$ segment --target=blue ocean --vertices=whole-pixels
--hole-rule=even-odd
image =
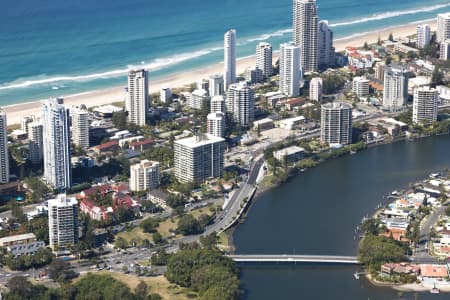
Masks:
[[[0,8],[0,106],[64,95],[74,94],[107,87],[126,85],[126,72],[129,66],[141,65],[148,69],[152,78],[158,78],[178,72],[193,69],[222,61],[223,57],[222,46],[223,33],[230,28],[238,29],[238,57],[244,57],[254,54],[255,44],[261,41],[273,42],[275,49],[281,43],[291,40],[292,0],[223,0],[219,1],[203,0],[63,0],[22,0],[8,1],[2,0]],[[320,18],[329,20],[337,39],[392,26],[435,18],[437,13],[450,11],[450,1],[436,0],[318,0]]]

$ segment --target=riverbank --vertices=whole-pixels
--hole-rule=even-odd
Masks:
[[[185,72],[177,73],[164,77],[154,79],[150,78],[149,88],[151,93],[157,93],[161,89],[166,87],[175,88],[181,88],[185,86],[214,74],[221,74],[223,71],[223,63],[218,63],[206,67],[194,69]],[[108,104],[125,100],[124,89],[126,82],[125,80],[123,85],[100,90],[91,91],[70,95],[60,95],[65,99],[65,103],[70,106],[86,105],[88,107],[93,107]],[[366,32],[335,40],[334,45],[337,51],[343,51],[346,46],[359,46],[365,44],[363,42],[374,43],[379,39],[387,39],[390,33],[395,37],[404,37],[415,34],[417,24],[407,24],[407,25],[392,27],[380,31]],[[4,106],[3,108],[7,115],[9,125],[20,124],[23,117],[30,115],[39,115],[41,112],[41,99],[28,102]],[[255,65],[255,55],[238,59],[237,64],[237,69],[238,73],[243,73],[246,69]],[[429,22],[432,31],[436,29],[436,21]],[[274,62],[278,57],[278,53],[274,52]],[[276,44],[273,48],[277,48]]]

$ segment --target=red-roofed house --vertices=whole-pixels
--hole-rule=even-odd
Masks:
[[[139,151],[141,152],[152,147],[155,143],[153,140],[149,139],[145,139],[145,140],[134,142],[129,144],[129,148],[133,150],[134,151]]]
[[[84,190],[78,194],[76,198],[79,200],[86,199],[87,199],[92,195],[94,195],[98,193],[102,196],[104,196],[108,193],[112,191],[111,186],[108,184],[104,184],[106,185],[95,186],[88,189]]]
[[[305,99],[301,98],[293,98],[295,99],[290,99],[285,102],[285,106],[287,110],[291,111],[296,107],[303,105],[305,103]]]
[[[422,277],[437,278],[444,278],[448,276],[448,271],[447,266],[443,265],[438,265],[422,264],[424,265],[420,265],[421,275]]]
[[[136,201],[129,195],[115,192],[113,195],[114,207],[114,209],[121,207],[128,209],[131,209],[135,211],[138,211],[140,207],[140,204]]]
[[[93,201],[85,199],[85,200],[80,201],[80,210],[85,213],[89,215],[91,219],[100,221],[103,220],[107,220],[108,218],[109,213],[113,212],[112,208],[105,209],[103,206],[98,206],[93,203]]]
[[[117,151],[120,150],[119,143],[116,141],[110,141],[96,146],[91,148],[99,155],[109,152]]]

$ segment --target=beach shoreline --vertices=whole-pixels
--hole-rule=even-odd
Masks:
[[[223,74],[223,63],[217,63],[208,66],[185,71],[154,79],[150,79],[149,87],[150,93],[156,93],[161,89],[166,87],[175,88],[181,88],[185,86],[214,74]],[[88,108],[98,106],[124,101],[125,96],[124,89],[126,82],[121,86],[117,86],[98,90],[88,91],[70,95],[60,95],[64,99],[66,105],[73,106],[86,105]],[[406,25],[391,27],[378,31],[366,32],[335,40],[334,45],[338,52],[343,51],[348,46],[360,46],[366,43],[375,43],[379,38],[383,40],[388,38],[389,34],[392,33],[394,37],[405,37],[416,33],[417,23],[411,23]],[[31,101],[3,106],[3,110],[7,113],[8,125],[20,124],[22,119],[26,116],[31,115],[39,115],[41,108],[41,101],[45,99]],[[255,65],[255,55],[237,59],[237,68],[238,74],[243,73],[246,69]],[[433,32],[436,28],[436,21],[428,22]],[[278,52],[274,51],[274,59],[278,59]]]

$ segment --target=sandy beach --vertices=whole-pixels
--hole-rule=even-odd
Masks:
[[[150,80],[150,92],[154,93],[165,87],[175,88],[184,86],[215,74],[221,74],[223,71],[223,64],[219,63],[213,65],[183,72],[168,76],[160,79]],[[394,37],[405,37],[409,35],[415,34],[417,24],[409,24],[404,26],[388,28],[380,31],[364,33],[346,38],[335,40],[334,44],[337,51],[342,51],[347,46],[361,46],[365,42],[372,43],[376,42],[378,38],[385,39],[392,33]],[[123,86],[72,95],[61,95],[65,100],[65,105],[80,105],[84,104],[88,107],[103,105],[119,101],[124,101],[124,96],[123,87],[127,85],[125,81]],[[7,119],[8,125],[19,124],[24,116],[33,114],[39,116],[41,104],[39,100],[16,104],[3,107],[7,115]],[[240,58],[237,63],[238,74],[244,72],[247,68],[255,65],[255,56]],[[428,22],[433,32],[436,28],[436,21]],[[277,59],[277,53],[275,53],[273,58]]]

